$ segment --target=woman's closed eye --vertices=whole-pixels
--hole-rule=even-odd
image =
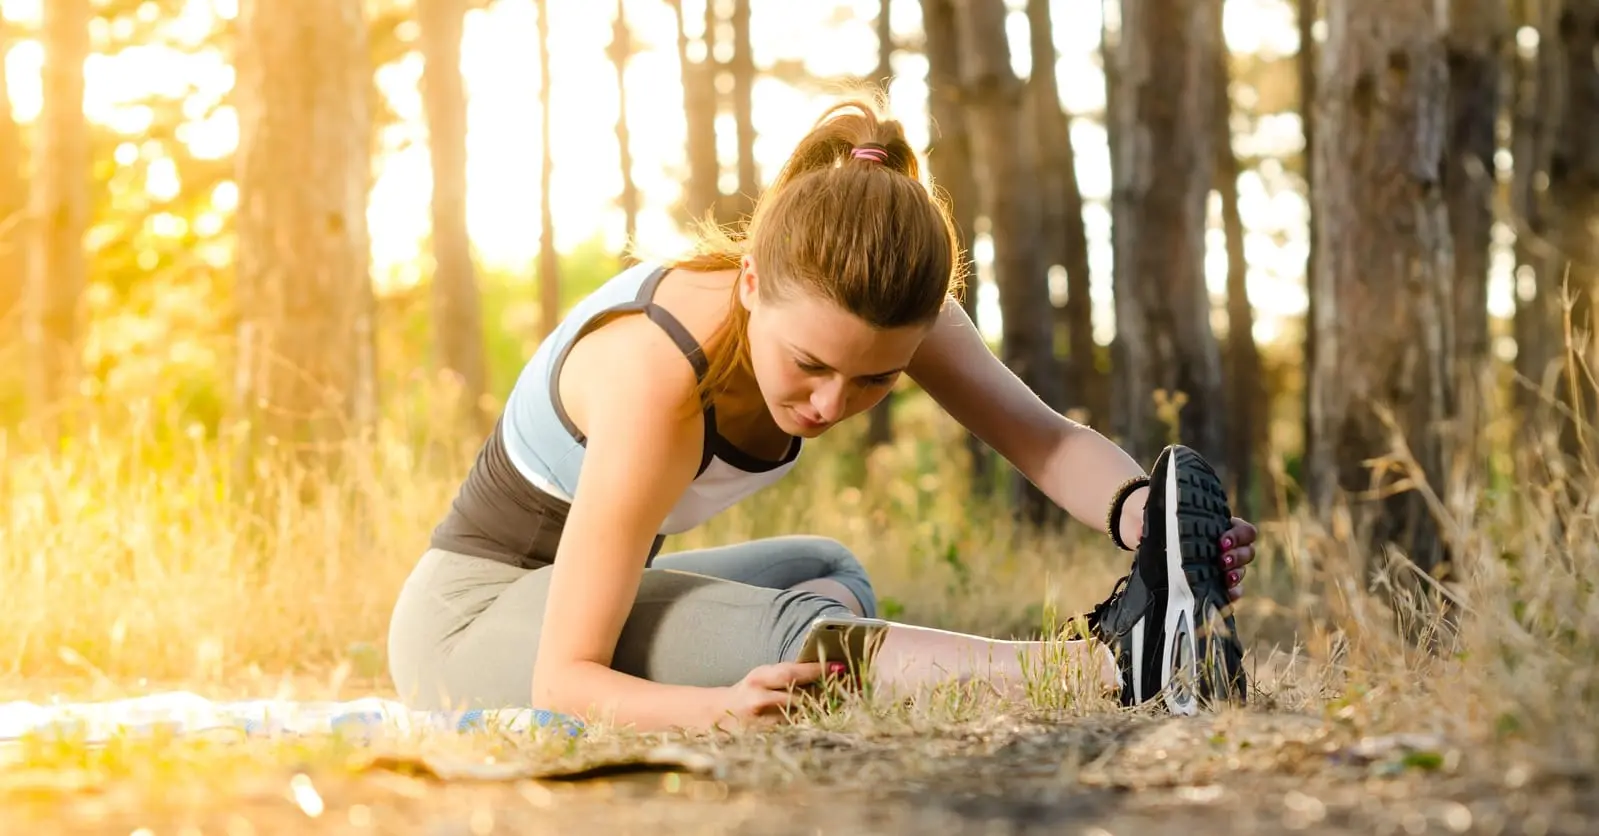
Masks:
[[[890,385],[895,381],[902,371],[897,370],[881,374],[855,378],[862,386],[875,387]],[[817,362],[796,358],[794,362],[799,370],[808,375],[821,375],[834,373],[833,368]]]

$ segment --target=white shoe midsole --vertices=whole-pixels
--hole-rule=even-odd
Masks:
[[[1193,618],[1195,599],[1183,569],[1179,518],[1178,465],[1175,454],[1168,464],[1165,481],[1165,540],[1167,568],[1167,593],[1161,661],[1161,683],[1170,687],[1174,677],[1173,664],[1179,653],[1192,665],[1198,656],[1195,645]],[[1177,689],[1165,687],[1165,702],[1174,714],[1191,715],[1197,711],[1192,694],[1192,684],[1185,684]],[[1193,670],[1176,673],[1189,678]]]

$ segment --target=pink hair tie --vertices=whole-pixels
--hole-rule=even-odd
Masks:
[[[853,148],[851,152],[852,157],[860,159],[869,159],[881,164],[887,164],[888,158],[886,150],[879,147],[863,145]]]

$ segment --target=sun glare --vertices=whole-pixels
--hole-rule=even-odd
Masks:
[[[468,13],[461,62],[468,94],[468,224],[483,267],[515,276],[531,276],[538,248],[540,147],[539,68],[534,3],[496,2]],[[612,250],[622,245],[615,72],[606,54],[615,6],[608,3],[551,3],[553,195],[558,249],[566,250],[597,238]],[[154,114],[140,101],[153,94],[180,98],[187,119],[176,135],[197,158],[226,159],[239,142],[237,116],[226,100],[235,78],[225,54],[200,46],[219,20],[237,15],[235,0],[188,0],[166,32],[178,46],[147,44],[92,58],[86,66],[85,110],[90,119],[128,137],[114,152],[118,165],[134,164]],[[637,241],[646,253],[670,252],[684,243],[669,206],[680,196],[685,136],[673,9],[658,0],[627,0],[626,11],[637,51],[626,72],[634,177],[643,202]],[[375,82],[400,120],[381,135],[369,212],[374,274],[380,290],[419,279],[429,221],[430,166],[419,89],[423,60],[414,53],[380,70]],[[818,77],[870,76],[876,65],[875,0],[831,0],[817,3],[758,3],[751,25],[757,65],[796,59]],[[1279,172],[1248,172],[1240,183],[1242,210],[1248,227],[1249,290],[1263,320],[1303,310],[1304,202]],[[1097,112],[1105,102],[1098,58],[1101,4],[1054,0],[1056,72],[1065,105],[1074,112]],[[796,88],[762,77],[755,92],[757,169],[766,178],[841,87]],[[1104,130],[1085,118],[1073,124],[1091,248],[1095,305],[1110,322],[1110,217],[1097,202],[1109,199],[1110,181]],[[1291,9],[1282,0],[1229,0],[1223,24],[1229,47],[1286,56],[1298,47]],[[904,49],[895,58],[890,106],[918,148],[928,142],[924,56]],[[39,116],[42,49],[35,39],[16,41],[5,59],[15,118],[27,124]],[[1267,120],[1239,146],[1290,154],[1298,138],[1297,119]],[[170,198],[181,189],[176,167],[146,152],[151,195]],[[917,0],[894,0],[891,13],[898,36],[916,36],[922,26]],[[1017,7],[1008,24],[1017,71],[1028,72],[1026,17]],[[37,23],[40,0],[3,0],[4,17],[26,27]],[[1217,252],[1206,263],[1208,281],[1219,296],[1225,290],[1226,259]],[[691,36],[701,29],[704,0],[685,0],[683,14]],[[719,125],[719,146],[730,161],[736,152],[731,116]],[[994,293],[982,290],[985,326],[998,320]],[[212,195],[216,211],[227,212],[236,202],[236,190]],[[135,13],[147,19],[160,11],[150,2]],[[201,231],[220,227],[220,220],[196,219]],[[737,185],[731,163],[723,182]]]

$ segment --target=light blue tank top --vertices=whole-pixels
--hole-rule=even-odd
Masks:
[[[653,301],[655,290],[668,269],[663,266],[640,264],[625,269],[577,304],[545,339],[523,369],[508,398],[500,426],[505,450],[515,469],[537,488],[570,503],[575,496],[584,458],[585,441],[559,403],[557,375],[573,343],[589,331],[599,318],[611,312],[635,311],[643,313],[669,334],[702,379],[709,366],[702,348],[680,321]],[[714,409],[708,403],[705,410],[705,443],[698,475],[658,530],[663,536],[689,530],[774,482],[793,469],[803,442],[795,436],[781,461],[757,459],[734,446],[716,431]]]

